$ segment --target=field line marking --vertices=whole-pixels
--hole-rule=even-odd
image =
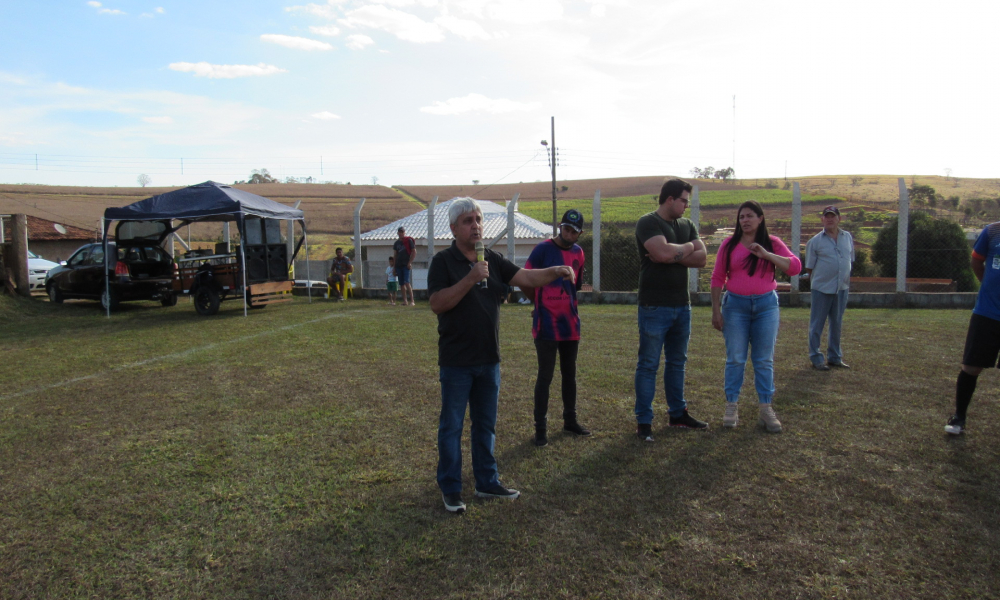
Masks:
[[[25,390],[11,394],[0,396],[0,401],[6,401],[46,391],[105,376],[132,368],[143,366],[157,362],[179,358],[225,345],[244,342],[250,340],[277,332],[285,331],[335,318],[342,317],[353,313],[337,313],[295,324],[283,326],[249,335],[221,342],[214,343],[182,351],[122,365],[101,372],[69,379],[59,382]]]

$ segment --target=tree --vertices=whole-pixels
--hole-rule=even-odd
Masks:
[[[731,178],[734,174],[734,170],[731,166],[726,168],[715,171],[714,177],[718,179],[722,179],[724,182]]]
[[[958,291],[976,291],[976,282],[970,264],[970,249],[964,233],[959,225],[951,221],[935,219],[922,212],[914,212],[909,215],[907,277],[948,279],[957,281]],[[872,250],[872,260],[879,265],[882,277],[895,277],[897,268],[898,218],[894,218],[880,231]]]
[[[948,197],[948,201],[954,209],[958,209],[960,201],[960,197],[956,195],[953,195]]]
[[[266,168],[254,169],[251,176],[247,181],[248,184],[279,183],[279,180],[272,176]]]
[[[934,199],[936,195],[936,191],[932,186],[926,185],[914,185],[908,189],[909,199],[919,204],[928,203]]]
[[[479,185],[479,181],[481,180],[475,179],[471,181],[473,182],[473,184],[477,186]]]
[[[144,173],[137,176],[137,181],[143,188],[150,184],[152,180],[150,176]]]
[[[372,185],[378,185],[379,178],[376,176],[372,176],[371,181],[372,181]]]

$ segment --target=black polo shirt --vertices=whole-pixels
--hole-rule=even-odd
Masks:
[[[463,367],[498,363],[500,359],[499,344],[499,309],[504,289],[520,268],[494,251],[487,249],[483,255],[489,266],[488,284],[486,288],[476,285],[450,310],[438,315],[439,351],[439,366]],[[434,255],[430,265],[427,280],[429,294],[451,287],[467,276],[474,263],[466,258],[453,241],[452,246]]]

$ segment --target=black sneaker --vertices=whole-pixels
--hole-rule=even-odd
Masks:
[[[534,441],[534,445],[538,447],[546,446],[548,442],[547,438],[546,429],[537,429],[535,434]]]
[[[694,429],[708,429],[708,423],[700,421],[690,416],[686,408],[682,415],[678,417],[670,417],[669,424],[672,427],[678,427]]]
[[[572,433],[579,436],[591,436],[591,431],[583,427],[576,422],[567,422],[564,426],[563,430]]]
[[[513,500],[519,497],[520,493],[519,491],[512,489],[508,489],[499,484],[498,484],[493,487],[484,491],[476,490],[475,495],[480,498],[497,498]]]
[[[850,369],[849,365],[841,361],[842,362],[830,362],[828,363],[830,367],[844,369]]]
[[[455,513],[462,513],[466,511],[466,506],[461,497],[461,493],[453,493],[451,494],[443,494],[443,499],[444,505],[447,511]]]
[[[654,438],[652,437],[651,428],[651,424],[643,424],[641,423],[637,425],[637,435],[642,441],[649,442],[653,442]]]
[[[953,435],[959,435],[963,433],[966,427],[966,418],[959,418],[956,414],[949,419],[949,420],[945,428],[946,433]]]

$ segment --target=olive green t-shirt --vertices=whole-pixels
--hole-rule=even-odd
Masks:
[[[644,246],[644,242],[658,235],[664,236],[668,243],[684,244],[698,239],[698,232],[692,221],[684,217],[671,221],[665,220],[653,211],[641,217],[636,224],[636,237],[640,258],[639,290],[638,301],[640,305],[669,306],[682,306],[690,303],[688,279],[688,267],[680,264],[664,264],[651,261]]]

